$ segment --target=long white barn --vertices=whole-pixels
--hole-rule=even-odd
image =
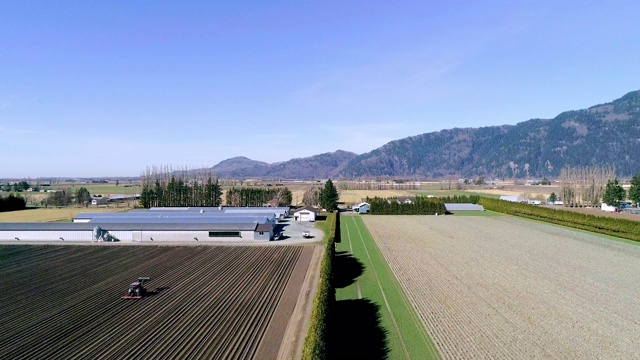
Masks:
[[[77,242],[108,241],[131,242],[135,243],[146,242],[199,242],[214,241],[218,242],[257,241],[268,241],[274,239],[274,230],[279,220],[289,215],[289,208],[232,208],[231,213],[219,208],[155,208],[147,211],[132,211],[125,213],[87,213],[76,216],[73,223],[0,223],[0,241],[36,241],[40,242],[57,241]]]

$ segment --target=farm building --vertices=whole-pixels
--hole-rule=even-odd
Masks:
[[[269,241],[273,236],[273,227],[267,224],[247,223],[169,223],[106,223],[98,225],[97,223],[6,223],[0,224],[0,240],[37,241],[58,241],[85,242],[109,240],[127,242],[151,242],[176,241],[185,242],[208,241],[241,241],[246,240]]]
[[[170,212],[177,211],[181,212],[220,213],[271,213],[276,214],[279,219],[282,219],[289,216],[290,212],[288,207],[225,207],[219,206],[221,207],[153,207],[148,210],[142,210],[139,212]]]
[[[499,198],[501,200],[512,202],[524,203],[528,203],[529,199],[527,198],[522,197],[513,195],[504,195]]]
[[[445,203],[444,205],[447,212],[462,211],[484,211],[484,209],[482,205],[466,203]]]
[[[266,241],[273,240],[275,227],[281,215],[289,211],[275,213],[271,207],[269,211],[258,211],[254,208],[239,208],[243,210],[226,212],[218,208],[182,208],[182,210],[157,209],[148,211],[132,211],[125,213],[89,213],[76,215],[73,223],[0,223],[0,240],[35,241],[105,241],[146,242],[178,241],[182,242],[229,241]]]
[[[94,205],[105,205],[108,203],[108,199],[105,197],[92,197],[91,204]]]
[[[370,209],[370,204],[366,203],[367,202],[363,202],[353,207],[353,211],[361,214],[368,213]]]
[[[398,203],[405,204],[412,204],[414,203],[416,199],[415,197],[399,196],[397,199]]]
[[[317,213],[316,209],[312,207],[306,206],[296,211],[293,215],[294,221],[310,221],[312,222],[316,220]]]

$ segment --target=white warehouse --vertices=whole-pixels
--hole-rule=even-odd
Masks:
[[[288,208],[263,208],[277,211],[256,211],[256,208],[234,208],[235,211],[228,213],[218,208],[162,208],[146,211],[134,211],[123,213],[80,214],[74,218],[74,223],[0,223],[0,241],[37,241],[41,242],[58,241],[81,242],[112,241],[140,243],[145,242],[199,242],[214,241],[218,242],[269,241],[274,239],[274,229],[280,218],[288,215]]]

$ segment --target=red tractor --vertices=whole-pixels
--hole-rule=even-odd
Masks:
[[[144,283],[151,280],[150,277],[138,277],[138,281],[131,283],[127,292],[127,295],[121,297],[124,299],[139,299],[143,297],[147,292],[144,287]]]

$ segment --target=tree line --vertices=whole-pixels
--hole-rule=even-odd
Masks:
[[[640,241],[640,222],[616,218],[602,217],[555,209],[529,205],[482,197],[479,202],[485,209],[504,213],[543,221],[566,226],[633,240]]]
[[[281,188],[249,188],[245,187],[239,188],[233,187],[227,191],[226,198],[226,202],[227,206],[245,207],[249,206],[258,207],[268,204],[272,206],[289,206],[292,202],[292,193],[287,187]]]
[[[421,190],[421,183],[417,181],[408,181],[396,180],[391,182],[387,181],[341,181],[337,183],[340,190]]]
[[[222,205],[222,188],[217,179],[209,172],[197,172],[186,169],[175,171],[170,167],[148,167],[142,177],[142,190],[140,196],[140,203],[143,208],[158,207],[210,207]]]
[[[454,195],[452,196],[442,197],[438,198],[444,203],[468,203],[477,204],[480,200],[480,196],[478,195]]]
[[[599,166],[582,168],[566,167],[562,169],[560,174],[561,188],[561,199],[565,207],[598,206],[602,201],[608,205],[618,207],[627,197],[627,193],[618,181],[613,167],[600,167]],[[635,174],[631,180],[631,186],[628,194],[628,198],[637,204],[640,203],[640,174]],[[559,197],[553,192],[549,199],[550,203],[554,201]]]
[[[416,196],[416,200],[412,203],[398,203],[396,199],[389,199],[377,197],[371,198],[367,197],[366,202],[370,204],[370,213],[374,215],[429,215],[440,214],[444,215],[446,211],[444,204],[439,198],[429,198],[421,196]]]
[[[6,197],[0,197],[0,212],[14,211],[19,210],[24,210],[26,207],[26,200],[20,196],[15,196],[12,194]]]

